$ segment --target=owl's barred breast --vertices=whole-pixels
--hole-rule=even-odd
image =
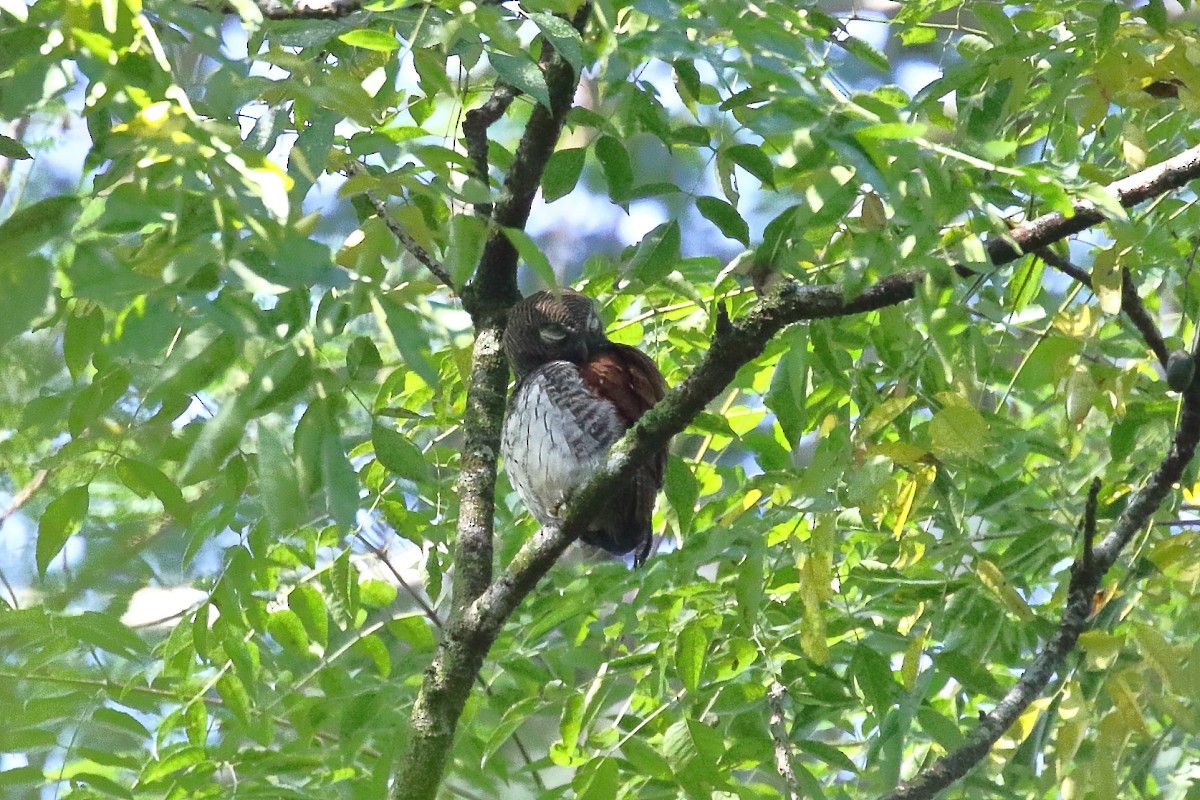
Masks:
[[[504,425],[502,451],[510,480],[525,504],[542,525],[557,522],[562,504],[580,484],[586,481],[607,451],[621,436],[625,427],[614,404],[593,394],[581,379],[579,368],[568,361],[552,361],[531,372],[516,387]]]

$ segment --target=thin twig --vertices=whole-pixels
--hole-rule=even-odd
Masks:
[[[432,624],[440,630],[444,628],[444,624],[434,608],[407,582],[396,567],[392,564],[390,559],[382,547],[377,545],[372,542],[360,532],[354,535],[362,543],[378,558],[391,573],[396,581],[417,604]]]
[[[41,488],[49,474],[49,470],[43,469],[37,471],[28,482],[14,493],[10,502],[7,507],[0,511],[0,527],[4,524],[10,516],[23,507],[37,490]]]
[[[448,270],[410,235],[391,214],[385,202],[368,190],[365,195],[380,218],[409,254],[426,267],[438,280],[452,291],[458,291]],[[357,176],[365,174],[364,168],[357,161],[349,160],[343,166],[343,171],[349,176]]]

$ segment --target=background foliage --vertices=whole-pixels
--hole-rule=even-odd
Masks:
[[[779,797],[774,739],[790,741],[802,790],[811,797],[871,797],[957,743],[980,711],[989,709],[1055,627],[1088,483],[1100,477],[1102,528],[1163,455],[1178,408],[1142,339],[1120,314],[1121,268],[1128,268],[1173,348],[1191,344],[1200,290],[1193,268],[1200,220],[1191,192],[1164,196],[1073,241],[1069,255],[1091,273],[1093,292],[1029,259],[992,270],[979,236],[1082,197],[1113,209],[1102,185],[1196,144],[1200,49],[1192,8],[1065,0],[1007,7],[978,1],[871,5],[603,0],[581,38],[563,19],[575,2],[376,2],[344,18],[267,20],[244,0],[227,15],[182,2],[1,0],[0,83],[4,258],[0,270],[0,486],[5,494],[0,625],[0,793],[9,798],[380,797],[406,740],[409,710],[448,609],[459,439],[473,331],[458,299],[400,245],[372,198],[461,285],[473,272],[489,229],[470,209],[497,197],[472,171],[458,126],[501,80],[522,92],[491,136],[492,178],[502,178],[531,109],[549,98],[536,58],[546,39],[584,76],[528,234],[508,233],[527,265],[523,286],[570,282],[598,299],[613,339],[643,346],[677,384],[704,353],[720,302],[736,317],[779,274],[854,292],[880,276],[919,267],[931,274],[913,303],[786,330],[675,443],[657,519],[667,543],[643,570],[578,556],[561,563],[520,608],[495,645],[462,720],[445,791],[451,797]],[[1149,528],[1108,582],[1080,651],[989,759],[948,796],[1200,798],[1196,532],[1187,514]],[[497,554],[503,564],[535,527],[500,475]],[[952,261],[982,270],[977,281],[955,278]]]

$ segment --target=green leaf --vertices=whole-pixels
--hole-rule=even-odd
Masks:
[[[360,582],[360,594],[363,605],[373,608],[387,608],[396,600],[398,593],[397,587],[384,581],[375,579],[365,579]]]
[[[385,468],[401,477],[417,481],[427,478],[430,473],[429,466],[419,448],[404,435],[386,426],[376,423],[372,428],[371,436],[376,458]]]
[[[12,265],[20,263],[19,257],[36,250],[70,231],[80,207],[79,199],[71,196],[59,196],[49,198],[19,209],[0,225],[0,240],[5,243],[5,265],[0,265],[0,269],[13,269]],[[0,271],[0,299],[4,298],[4,271]]]
[[[738,212],[736,208],[724,200],[709,196],[703,196],[696,199],[696,205],[701,214],[718,228],[724,236],[738,241],[749,247],[749,229],[748,225]]]
[[[1168,29],[1169,22],[1164,0],[1149,0],[1148,4],[1140,9],[1140,13],[1149,25],[1156,31],[1161,34],[1166,34]]]
[[[539,66],[527,56],[517,57],[494,52],[488,54],[488,59],[497,73],[504,82],[531,96],[547,109],[551,109],[551,102],[545,78]]]
[[[479,217],[468,214],[457,214],[450,218],[449,231],[449,244],[445,264],[456,286],[465,284],[474,272],[482,256],[488,235],[488,225]]]
[[[838,45],[867,64],[885,73],[891,73],[892,69],[890,62],[886,56],[866,41],[853,36],[845,36],[844,38],[836,40]]]
[[[79,310],[68,316],[64,332],[63,347],[64,360],[73,378],[78,379],[85,369],[99,345],[104,332],[104,315],[99,306],[89,305],[83,310]]]
[[[389,678],[392,668],[392,660],[389,650],[380,637],[373,634],[362,638],[355,642],[352,648],[353,651],[371,660],[381,678]]]
[[[720,155],[741,167],[769,188],[774,188],[774,166],[769,158],[760,147],[748,144],[739,144],[727,148],[721,151]]]
[[[90,645],[130,660],[136,660],[148,654],[151,650],[134,631],[123,624],[115,617],[107,613],[93,612],[88,611],[76,616],[68,617],[63,621],[69,633],[80,642]]]
[[[242,681],[234,674],[227,672],[216,682],[215,688],[225,705],[243,724],[248,725],[251,720],[251,704],[250,697]]]
[[[630,274],[647,283],[654,283],[662,280],[675,267],[681,256],[680,252],[682,236],[679,224],[675,219],[656,227],[645,236],[635,250],[629,268]]]
[[[203,748],[187,745],[163,755],[159,760],[151,761],[145,765],[137,781],[139,786],[146,786],[154,783],[180,771],[199,764],[205,761],[205,752]]]
[[[989,441],[988,425],[978,411],[968,406],[948,406],[935,413],[929,424],[932,451],[940,457],[957,456],[981,457]]]
[[[46,784],[46,777],[40,767],[30,765],[11,768],[0,772],[0,787],[6,787],[42,785]]]
[[[562,18],[546,12],[531,12],[529,16],[562,57],[573,66],[577,75],[581,72],[583,65],[583,46],[582,39],[578,31],[568,22]]]
[[[542,177],[542,187],[544,200],[549,203],[562,197],[574,190],[584,167],[587,148],[580,147],[562,149],[554,152],[548,161]]]
[[[31,323],[45,312],[51,289],[51,268],[49,262],[40,257],[11,257],[10,240],[0,239],[6,242],[6,257],[0,263],[0,346],[15,336],[28,330]],[[0,227],[1,237],[7,224]]]
[[[545,287],[552,288],[557,285],[557,277],[553,268],[548,259],[534,241],[522,230],[514,228],[502,228],[503,232],[516,249],[521,260],[530,267],[541,280]]]
[[[32,157],[22,143],[5,135],[0,134],[0,158],[15,160],[27,160],[32,158]],[[0,3],[0,9],[9,10],[9,5],[6,3]],[[23,1],[19,8],[26,9]]]
[[[308,656],[309,639],[305,627],[298,614],[288,608],[270,613],[268,620],[268,633],[285,649],[297,655]]]
[[[615,759],[605,757],[595,759],[577,773],[573,785],[576,791],[575,797],[579,800],[613,800],[617,797],[619,786],[619,768]]]
[[[422,378],[428,386],[436,388],[440,383],[438,372],[428,356],[429,341],[422,331],[420,320],[415,313],[388,296],[378,297],[372,295],[371,302],[377,317],[384,321],[383,330],[389,336],[407,365]]]
[[[691,531],[696,502],[699,496],[699,484],[689,465],[681,458],[672,455],[668,461],[664,486],[666,496],[676,514],[681,534],[685,535]]]
[[[595,150],[608,186],[610,196],[614,202],[623,203],[630,196],[634,180],[632,162],[626,149],[619,139],[605,134],[596,141]]]
[[[327,507],[336,524],[344,533],[353,527],[359,508],[359,486],[357,477],[345,454],[337,427],[329,427],[323,437],[321,451],[323,484]]]
[[[323,596],[319,590],[310,584],[297,584],[288,595],[288,605],[290,610],[295,613],[302,623],[307,634],[324,648],[328,645],[328,613]]]
[[[36,551],[36,562],[39,575],[43,577],[50,562],[61,550],[71,536],[79,530],[89,508],[89,487],[85,484],[69,489],[50,502],[39,521]]]
[[[680,633],[676,641],[675,660],[675,669],[678,677],[688,691],[694,691],[699,687],[708,645],[708,633],[698,622],[690,622]]]
[[[300,483],[294,460],[288,452],[278,431],[264,420],[259,420],[257,427],[257,473],[259,484],[259,492],[266,510],[266,517],[273,531],[280,535],[289,533],[301,525],[305,515],[305,504],[300,492]]]
[[[135,459],[123,458],[117,463],[117,470],[123,483],[132,490],[142,496],[152,494],[160,501],[167,512],[185,524],[191,521],[191,510],[185,500],[179,487],[159,469],[150,463]]]
[[[341,41],[352,46],[377,52],[389,53],[399,49],[400,44],[397,38],[393,33],[371,29],[355,29],[342,34],[338,37]]]
[[[383,365],[378,349],[370,337],[360,336],[355,338],[347,349],[346,360],[347,373],[351,379],[371,379]]]

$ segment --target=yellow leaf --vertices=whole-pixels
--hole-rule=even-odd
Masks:
[[[975,570],[981,581],[1001,602],[1005,607],[1019,619],[1026,622],[1032,621],[1037,618],[1019,592],[1015,589],[997,566],[987,559],[980,558],[976,560]]]
[[[1119,713],[1124,723],[1126,730],[1136,730],[1144,736],[1150,737],[1150,733],[1145,723],[1137,697],[1131,688],[1123,677],[1117,676],[1107,681],[1104,688],[1114,702],[1114,710]]]
[[[1114,246],[1097,255],[1093,263],[1091,274],[1092,287],[1101,308],[1106,314],[1117,315],[1121,309],[1121,296],[1122,278],[1118,251]]]
[[[1062,311],[1055,315],[1053,323],[1054,328],[1065,335],[1075,338],[1088,338],[1094,334],[1098,325],[1098,320],[1093,316],[1091,306],[1085,305],[1079,305]]]
[[[928,451],[915,445],[903,442],[886,442],[871,447],[866,450],[866,456],[880,455],[889,459],[894,463],[906,466],[912,466],[922,463],[928,455]]]
[[[1084,652],[1087,659],[1087,664],[1089,669],[1099,670],[1106,669],[1120,653],[1124,645],[1124,637],[1099,630],[1089,630],[1081,634],[1078,639],[1078,643]]]
[[[859,442],[868,440],[911,406],[918,399],[914,394],[906,397],[891,397],[876,405],[867,416],[866,420],[861,424],[857,432],[856,438]]]
[[[920,663],[920,658],[923,654],[929,625],[925,625],[920,634],[910,638],[908,646],[906,647],[901,668],[901,681],[905,688],[912,689],[915,685]]]
[[[935,414],[929,424],[932,451],[940,457],[949,456],[964,456],[979,457],[988,443],[988,424],[974,408],[956,405],[944,407]]]

